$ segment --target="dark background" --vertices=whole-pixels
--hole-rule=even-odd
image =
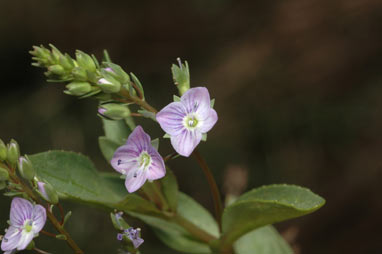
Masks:
[[[230,168],[241,169],[248,172],[248,189],[271,183],[286,183],[304,185],[327,199],[327,205],[314,214],[277,225],[287,240],[293,244],[296,253],[324,254],[329,253],[382,253],[381,217],[382,165],[382,4],[380,0],[301,0],[267,1],[200,0],[194,1],[94,1],[57,0],[11,1],[1,0],[0,5],[0,57],[1,97],[0,136],[7,143],[11,137],[17,139],[24,153],[31,154],[52,149],[74,150],[88,155],[100,170],[112,171],[102,157],[97,145],[97,137],[102,134],[101,124],[96,114],[96,101],[79,99],[62,94],[63,85],[46,83],[42,70],[32,67],[28,52],[33,45],[53,43],[60,49],[73,55],[75,48],[101,57],[103,49],[108,49],[114,62],[135,73],[144,85],[147,99],[154,107],[161,108],[170,102],[176,89],[172,82],[170,67],[178,56],[190,63],[192,86],[207,86],[212,97],[216,98],[215,108],[220,119],[208,136],[208,142],[199,145],[222,187],[225,169]],[[65,203],[66,209],[72,209],[74,213],[68,226],[74,237],[87,253],[115,253],[119,245],[107,214],[102,211]],[[193,196],[206,207],[212,211],[210,195],[203,175],[193,160],[181,158],[171,163],[183,191]],[[144,244],[142,253],[177,253],[167,249],[154,237],[152,231],[138,222],[132,223],[143,228]],[[42,236],[36,240],[39,247],[52,253],[71,253],[64,243]],[[5,197],[1,199],[1,227],[6,228],[10,200]],[[143,122],[153,138],[164,134],[161,130],[147,120]],[[172,152],[167,139],[161,142],[161,154]]]

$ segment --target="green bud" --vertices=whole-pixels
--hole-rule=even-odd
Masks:
[[[96,70],[96,66],[94,62],[94,61],[91,56],[79,50],[77,50],[76,53],[76,58],[78,65],[79,66],[91,72],[95,72]]]
[[[8,143],[7,156],[7,160],[10,164],[14,166],[17,162],[20,155],[20,152],[18,143],[17,143],[13,138],[9,144]]]
[[[49,66],[48,69],[49,72],[54,74],[57,75],[64,75],[65,73],[65,71],[63,67],[59,65],[51,65],[53,66]]]
[[[72,58],[66,53],[65,55],[60,57],[59,62],[59,63],[64,69],[71,70],[74,66],[74,62]]]
[[[113,226],[118,230],[122,230],[126,229],[130,227],[128,223],[124,220],[122,216],[124,214],[121,212],[118,212],[114,213],[110,213],[110,215],[112,222]]]
[[[5,181],[9,179],[9,174],[7,169],[0,167],[0,181]]]
[[[120,91],[121,87],[121,85],[119,81],[118,81],[110,75],[107,75],[107,77],[99,79],[97,83],[98,86],[106,93],[116,93]]]
[[[49,45],[51,48],[51,56],[52,60],[56,63],[58,63],[60,58],[64,56],[63,55],[54,45],[50,44]]]
[[[65,92],[67,94],[77,96],[81,96],[85,94],[90,92],[92,89],[91,84],[87,82],[72,82],[67,85],[66,86],[67,90],[63,92]]]
[[[108,67],[101,69],[101,72],[103,75],[108,74],[112,76],[120,82],[123,83],[127,83],[130,81],[130,77],[129,76],[119,65],[109,62],[104,62],[103,64]]]
[[[59,200],[57,193],[51,184],[40,181],[37,182],[38,192],[43,199],[52,204],[57,204]]]
[[[4,181],[0,181],[0,190],[2,190],[6,188],[7,186],[6,182]]]
[[[35,175],[35,171],[31,161],[29,159],[25,154],[24,158],[23,156],[19,158],[18,163],[18,169],[21,176],[22,177],[27,180],[31,180],[33,179]]]
[[[190,80],[189,67],[187,61],[185,61],[185,65],[184,63],[183,65],[179,57],[177,60],[178,60],[179,66],[173,64],[171,68],[172,73],[174,82],[177,87],[179,91],[180,95],[183,95],[186,91],[190,89]]]
[[[125,106],[121,104],[117,104],[111,103],[110,104],[106,104],[102,105],[101,106],[98,110],[99,113],[104,116],[113,120],[120,120],[126,118],[130,115],[130,110]]]
[[[0,161],[4,161],[6,159],[7,155],[7,148],[3,141],[0,138]]]
[[[88,79],[87,74],[85,69],[80,67],[76,67],[72,69],[72,74],[75,80],[82,81],[86,81]]]

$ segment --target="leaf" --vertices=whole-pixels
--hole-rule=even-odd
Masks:
[[[265,226],[257,229],[246,234],[237,240],[234,244],[234,249],[236,254],[253,254],[255,249],[257,254],[292,254],[293,252],[287,242],[281,237],[277,231],[273,226],[269,225],[270,226]]]
[[[104,178],[100,176],[91,161],[85,156],[71,152],[57,151],[50,151],[29,156],[39,177],[49,182],[60,195],[60,197],[83,202],[100,205],[112,208],[117,203],[124,199],[127,194],[127,190],[123,190],[123,181],[121,180],[117,183]]]
[[[160,213],[153,204],[135,194],[128,194],[123,180],[119,178],[118,174],[110,173],[98,173],[91,161],[85,156],[71,152],[57,151],[50,151],[29,156],[34,166],[39,177],[49,182],[59,194],[61,199],[66,199],[83,203],[91,204],[107,208],[111,210],[116,208],[126,211],[137,211],[153,215]]]
[[[325,200],[308,189],[297,186],[281,184],[275,185],[265,186],[255,189],[244,194],[240,197],[231,205],[225,208],[222,219],[222,225],[223,235],[221,239],[221,244],[223,249],[231,245],[232,243],[243,235],[255,229],[260,227],[311,213],[320,208],[325,202]]]
[[[165,197],[167,201],[171,211],[176,212],[178,203],[178,184],[175,176],[171,170],[167,167],[166,170],[166,176],[159,181],[161,181],[163,194]]]
[[[99,141],[99,146],[102,153],[106,160],[110,163],[115,151],[120,145],[112,140],[104,136],[100,137],[99,136],[98,143]]]
[[[154,228],[154,231],[161,240],[170,247],[176,250],[187,253],[191,253],[206,254],[211,253],[209,246],[206,243],[202,242],[194,237],[187,231],[176,223],[171,221],[171,218],[165,219],[129,212],[130,215],[138,218]],[[188,220],[194,225],[199,227],[203,230],[216,237],[219,236],[218,226],[216,222],[209,212],[190,197],[183,193],[179,192],[178,195],[178,200],[177,215]]]
[[[112,141],[121,145],[124,144],[128,137],[131,132],[129,128],[126,124],[124,120],[118,120],[118,121],[102,119],[105,135],[108,139]]]

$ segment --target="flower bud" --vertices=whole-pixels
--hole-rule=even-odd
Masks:
[[[65,92],[67,94],[77,96],[81,96],[91,91],[91,87],[90,83],[86,82],[72,82],[67,85],[66,86],[67,90],[63,92]]]
[[[79,66],[91,72],[95,72],[96,70],[96,66],[92,57],[85,53],[81,51],[77,50],[76,53],[76,59]]]
[[[120,82],[115,79],[111,76],[110,75],[106,78],[108,79],[104,78],[99,79],[97,83],[100,88],[106,93],[116,93],[120,91],[121,86]]]
[[[64,75],[65,73],[65,71],[63,67],[59,65],[52,65],[48,67],[48,71],[51,73],[55,74],[56,75]]]
[[[82,81],[86,81],[88,78],[87,74],[85,69],[80,67],[76,67],[72,69],[72,74],[75,80]]]
[[[5,181],[9,179],[9,174],[7,169],[0,167],[0,181]]]
[[[111,103],[109,104],[105,104],[101,106],[98,110],[99,114],[113,120],[120,120],[125,118],[129,116],[130,115],[130,111],[126,106],[119,104],[115,104]]]
[[[111,216],[112,223],[115,228],[115,229],[119,230],[123,230],[130,227],[128,223],[124,220],[123,216],[123,212],[117,212],[113,213],[110,213],[110,218]]]
[[[7,155],[7,148],[3,141],[0,138],[0,161],[4,161],[6,159]]]
[[[60,57],[59,60],[59,64],[65,69],[70,70],[74,67],[74,63],[72,58],[66,53],[65,54],[65,55]]]
[[[23,157],[23,156],[19,158],[18,163],[18,169],[20,174],[23,178],[27,180],[31,180],[33,179],[35,175],[35,171],[33,166],[32,163],[27,156]]]
[[[12,139],[10,143],[8,144],[7,155],[7,161],[12,165],[16,165],[18,159],[20,155],[19,147],[18,143],[14,140]]]
[[[189,69],[187,61],[185,61],[185,64],[182,64],[180,58],[177,58],[179,66],[173,64],[171,68],[173,76],[173,80],[179,91],[180,95],[183,95],[186,91],[190,89],[190,78]]]
[[[40,181],[37,182],[38,190],[38,191],[41,197],[48,202],[52,204],[57,204],[59,200],[57,193],[54,189],[49,183],[45,183]]]

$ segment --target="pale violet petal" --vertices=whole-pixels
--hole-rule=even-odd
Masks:
[[[38,233],[44,226],[46,222],[46,210],[43,206],[39,205],[36,205],[33,209],[33,215],[32,219],[33,223],[32,226],[32,230],[34,233]]]
[[[198,130],[202,133],[206,133],[210,130],[212,129],[212,128],[216,123],[218,119],[218,118],[217,114],[215,110],[211,108],[209,111],[208,117],[205,118],[200,120],[200,125],[198,126]]]
[[[139,163],[137,163],[137,157],[138,159],[140,153],[138,151],[134,146],[128,145],[124,145],[120,147],[119,147],[114,154],[112,159],[111,162],[112,167],[117,171],[124,174],[126,172],[131,168],[137,167],[135,166]]]
[[[187,157],[191,156],[190,155],[198,144],[200,143],[202,136],[201,132],[193,130],[187,130],[185,129],[182,133],[177,136],[171,136],[171,143],[174,148],[176,152],[183,156]]]
[[[125,186],[127,189],[129,193],[135,192],[137,190],[144,184],[147,179],[147,171],[141,170],[137,170],[133,176],[127,176],[125,182]]]
[[[159,179],[165,176],[166,172],[166,170],[164,162],[162,157],[158,152],[158,151],[153,148],[149,150],[149,154],[151,157],[151,164],[149,168],[146,170],[148,170],[147,175],[148,180],[154,180]]]
[[[31,219],[32,214],[33,206],[28,200],[21,198],[14,198],[12,201],[11,205],[10,214],[10,220],[12,225],[17,226],[23,226],[26,219]]]
[[[28,232],[25,230],[24,229],[21,233],[21,237],[17,247],[17,250],[24,250],[29,244],[32,240],[34,236],[34,232],[32,231]]]
[[[139,154],[143,151],[147,151],[148,148],[151,147],[151,139],[149,135],[144,132],[143,128],[139,125],[138,125],[131,134],[130,134],[126,143],[126,147],[127,146],[138,152]]]
[[[205,114],[207,114],[209,109],[210,109],[210,96],[208,91],[207,88],[203,87],[196,87],[188,90],[181,98],[181,103],[185,106],[187,113],[191,113],[193,112],[198,114],[201,118],[205,118]]]
[[[175,136],[181,133],[181,132],[184,128],[183,121],[184,117],[186,117],[186,111],[184,105],[180,102],[172,102],[161,110],[161,111],[156,114],[156,119],[160,125],[163,130],[167,133],[171,135],[175,135]]]
[[[21,231],[17,228],[13,226],[10,226],[7,231],[5,235],[2,240],[1,245],[1,249],[4,251],[9,251],[17,248],[21,237]]]
[[[141,238],[136,238],[138,239],[133,239],[132,242],[134,246],[135,250],[136,249],[142,244],[143,244],[144,240]]]

